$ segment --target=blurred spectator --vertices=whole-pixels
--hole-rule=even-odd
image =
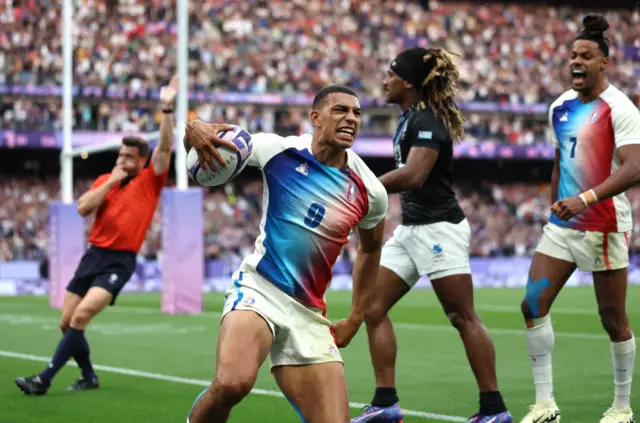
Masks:
[[[219,91],[312,93],[328,83],[346,83],[366,95],[383,97],[381,82],[391,59],[402,49],[416,45],[442,45],[461,53],[460,101],[493,101],[512,103],[549,103],[570,86],[567,64],[569,46],[582,22],[580,9],[500,4],[430,3],[430,12],[423,11],[418,4],[399,0],[250,0],[238,3],[227,0],[196,0],[189,2],[189,85],[192,90]],[[78,85],[106,87],[111,90],[159,88],[176,69],[176,21],[175,0],[78,0],[74,18],[74,79]],[[62,84],[61,9],[56,0],[33,0],[26,2],[10,2],[0,16],[0,84]],[[640,104],[640,12],[631,10],[606,13],[610,24],[611,54],[609,79]],[[143,104],[103,103],[98,105],[79,102],[74,112],[75,128],[108,131],[149,131],[157,129],[157,111]],[[494,138],[506,142],[527,144],[546,140],[539,118],[484,117],[469,115],[467,129],[470,139]],[[1,128],[49,129],[60,128],[59,102],[31,98],[0,105]],[[281,114],[276,118],[254,107],[201,106],[194,114],[205,119],[238,119],[250,126],[296,132],[305,131],[306,119],[298,114]]]
[[[485,184],[456,187],[457,196],[469,220],[472,230],[470,253],[474,256],[532,256],[541,235],[542,227],[549,217],[549,185],[497,184]],[[40,260],[46,256],[48,233],[48,202],[59,195],[58,180],[45,181],[33,179],[4,178],[0,188],[0,261],[15,260]],[[228,185],[221,189],[205,191],[204,206],[204,221],[205,253],[208,258],[226,258],[238,261],[252,251],[259,231],[262,199],[262,181],[257,180],[248,183]],[[143,257],[156,258],[161,247],[161,209],[160,205],[140,253]],[[389,238],[400,221],[400,204],[398,195],[391,195],[385,237]],[[627,194],[634,211],[640,207],[640,188],[633,188]],[[355,234],[343,252],[347,257],[354,258],[357,239]],[[75,182],[76,197],[91,185],[90,179]],[[640,238],[633,237],[631,241],[631,253],[640,253]],[[92,220],[87,218],[85,228],[88,234]],[[640,222],[636,222],[635,232],[640,230]]]
[[[364,93],[378,97],[382,95],[381,80],[392,58],[402,49],[416,45],[443,45],[464,55],[460,62],[462,83],[460,95],[464,101],[485,100],[525,103],[548,102],[571,85],[566,67],[571,42],[581,25],[581,10],[534,5],[472,4],[431,1],[428,13],[419,4],[400,0],[283,0],[263,1],[196,0],[189,2],[189,84],[191,89],[255,92],[313,92],[330,82],[347,84]],[[133,89],[156,88],[168,81],[176,68],[176,19],[175,0],[79,0],[75,10],[73,32],[75,46],[74,79],[79,84]],[[61,9],[57,0],[34,0],[27,2],[14,2],[0,17],[0,84],[60,84],[62,76],[61,39]],[[636,10],[608,12],[611,44],[610,80],[637,100],[640,93],[638,54],[640,43],[640,14]]]
[[[206,121],[216,121],[233,122],[247,129],[253,133],[262,131],[275,132],[284,136],[311,131],[310,122],[304,112],[294,109],[280,112],[276,115],[265,113],[263,108],[255,106],[242,107],[201,105],[194,110],[194,115]],[[114,132],[150,132],[159,130],[160,116],[155,108],[143,107],[128,108],[127,104],[105,103],[92,109],[88,104],[80,103],[73,108],[74,130],[94,130]],[[496,115],[482,115],[474,113],[466,116],[465,129],[466,133],[465,142],[478,142],[488,140],[517,144],[543,143],[548,141],[546,136],[547,124],[534,116]],[[40,103],[29,100],[19,100],[12,103],[0,104],[0,128],[29,131],[42,130],[48,131],[61,130],[62,109],[54,103]],[[362,135],[390,135],[366,123],[361,128]]]

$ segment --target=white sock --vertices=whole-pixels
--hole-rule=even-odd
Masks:
[[[526,336],[528,353],[532,360],[532,364],[533,378],[536,390],[536,402],[553,400],[552,360],[552,353],[555,339],[551,321],[549,315],[538,319],[533,319],[534,327],[526,329]]]
[[[617,407],[628,407],[630,404],[630,397],[633,371],[635,358],[636,346],[634,336],[631,339],[626,341],[617,343],[611,342],[611,349],[614,373],[614,401],[613,405]]]

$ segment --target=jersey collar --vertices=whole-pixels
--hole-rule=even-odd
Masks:
[[[415,111],[417,110],[417,106],[415,105],[411,105],[404,113],[403,111],[402,117],[405,118],[407,117]]]

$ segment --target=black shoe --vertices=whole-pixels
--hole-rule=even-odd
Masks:
[[[17,378],[15,381],[16,385],[23,391],[25,395],[44,395],[49,390],[49,386],[44,384],[38,375],[30,377],[26,378]]]
[[[76,382],[76,383],[68,387],[66,391],[72,391],[93,390],[99,388],[99,381],[98,377],[94,375],[90,378],[80,377]]]

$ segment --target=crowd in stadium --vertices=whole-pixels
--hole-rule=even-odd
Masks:
[[[157,131],[162,116],[159,110],[142,106],[138,107],[123,103],[104,103],[94,108],[88,104],[79,104],[74,109],[74,130],[98,130],[102,131],[142,133]],[[254,133],[259,131],[274,132],[283,135],[293,135],[311,131],[309,119],[302,110],[292,109],[271,119],[260,106],[224,106],[200,105],[190,117],[212,122],[234,122]],[[489,140],[517,144],[528,144],[548,142],[546,134],[546,122],[529,116],[487,114],[481,115],[476,113],[467,115],[465,125],[466,136],[464,142],[474,142]],[[28,100],[20,100],[3,104],[0,99],[0,128],[29,131],[40,130],[62,130],[62,111],[58,104],[52,102],[44,104]],[[371,135],[371,128],[367,123],[367,115],[361,129],[363,135]]]
[[[472,256],[531,256],[541,236],[542,226],[549,217],[550,194],[548,185],[486,184],[456,187],[458,197],[472,227],[471,252]],[[0,254],[0,260],[41,259],[46,255],[47,240],[48,206],[51,199],[57,198],[59,187],[56,179],[46,181],[21,178],[6,178],[0,186]],[[262,181],[255,181],[235,186],[229,184],[223,189],[207,191],[204,199],[205,249],[207,258],[241,258],[251,252],[258,232],[262,202]],[[160,205],[140,254],[148,258],[156,258],[161,247],[161,205]],[[400,220],[400,204],[398,195],[391,195],[386,230],[387,239]],[[640,188],[634,188],[627,194],[634,210],[640,209]],[[344,252],[350,259],[354,259],[357,239],[354,235]],[[75,182],[76,198],[90,186],[91,180]],[[633,236],[631,248],[633,253],[640,253],[640,238]],[[90,229],[91,219],[86,219],[86,231]],[[640,231],[640,220],[636,225],[635,232]]]
[[[189,83],[192,89],[209,91],[292,92],[312,93],[329,82],[348,84],[366,96],[383,97],[381,82],[392,57],[409,45],[441,45],[463,54],[459,64],[461,73],[460,100],[523,103],[549,102],[570,85],[565,65],[570,41],[578,28],[580,16],[574,10],[548,7],[492,4],[485,5],[431,2],[431,10],[425,11],[419,5],[395,0],[354,0],[347,2],[308,0],[244,1],[227,8],[228,0],[199,0],[190,2]],[[168,81],[176,66],[175,2],[171,0],[119,1],[105,0],[80,0],[77,5],[74,24],[75,51],[74,78],[80,84],[131,89],[156,88]],[[458,193],[473,228],[472,254],[480,256],[530,254],[539,239],[541,224],[547,217],[549,201],[548,187],[515,186],[460,187]],[[61,9],[54,0],[31,0],[0,12],[0,84],[62,84],[61,38],[49,35],[61,32]],[[57,181],[7,180],[0,185],[0,260],[40,257],[46,245],[47,203],[58,195]],[[215,191],[206,195],[206,245],[208,257],[247,253],[257,231],[261,190],[258,182],[243,187],[243,193]],[[613,33],[609,79],[640,105],[640,13],[622,11],[607,14]],[[76,99],[73,128],[106,131],[145,132],[157,129],[161,115],[149,104],[106,101],[98,104]],[[274,116],[257,106],[199,105],[191,114],[204,120],[235,122],[253,132],[264,130],[286,135],[310,130],[308,120],[300,109]],[[547,141],[545,118],[504,114],[466,114],[467,142],[489,139],[528,144]],[[61,128],[60,99],[5,97],[0,100],[0,125],[1,129],[56,130]],[[153,258],[160,247],[160,223],[156,221],[149,233],[142,254]],[[399,222],[399,204],[395,196],[390,207],[389,231]],[[640,190],[629,193],[635,207],[640,206]],[[241,226],[242,231],[232,230],[232,223]],[[78,183],[78,194],[88,183]],[[640,239],[632,247],[640,250]]]
[[[232,2],[228,0],[198,0],[190,2],[189,30],[190,86],[194,89],[263,92],[314,92],[329,83],[344,83],[366,94],[379,97],[383,94],[380,81],[392,58],[404,48],[418,44],[443,45],[464,55],[460,65],[462,85],[460,101],[487,100],[533,103],[550,101],[568,87],[569,79],[565,64],[570,43],[580,24],[580,16],[574,10],[548,7],[492,4],[488,5],[431,2],[431,11],[423,10],[419,3],[394,0],[355,0],[349,1],[291,0]],[[176,3],[170,0],[119,1],[107,0],[80,0],[75,14],[74,37],[78,42],[74,67],[76,82],[87,85],[110,85],[132,89],[157,88],[168,81],[176,66]],[[61,38],[50,35],[61,32],[61,11],[55,0],[34,0],[5,11],[1,19],[6,30],[0,34],[0,83],[21,84],[61,84]],[[637,11],[607,13],[607,19],[613,28],[611,80],[637,100],[640,93],[638,78],[640,65],[634,61],[640,46],[640,16]]]
[[[393,56],[410,45],[441,45],[462,54],[460,101],[493,101],[517,103],[548,103],[569,86],[569,76],[565,65],[571,38],[579,26],[579,16],[575,11],[546,7],[495,4],[489,5],[432,2],[429,12],[415,4],[394,0],[361,0],[346,2],[327,2],[316,0],[245,1],[228,8],[226,0],[200,0],[190,2],[189,83],[192,89],[207,91],[281,92],[312,93],[329,82],[346,84],[369,96],[383,97],[381,81]],[[168,0],[120,1],[80,0],[74,20],[74,37],[79,40],[75,53],[74,77],[77,84],[129,89],[156,88],[166,83],[176,67],[175,2]],[[61,40],[49,34],[61,32],[61,10],[53,0],[34,0],[5,11],[0,17],[4,30],[0,32],[0,84],[62,84]],[[640,15],[636,12],[608,12],[609,23],[616,29],[612,41],[610,79],[640,105],[640,65],[637,60],[640,43]],[[74,126],[78,129],[141,132],[157,130],[159,121],[158,111],[142,103],[106,102],[92,104],[76,99]],[[468,140],[489,139],[525,144],[548,141],[539,117],[467,115]],[[53,130],[61,127],[60,101],[31,98],[20,101],[0,101],[0,124],[3,129]],[[275,120],[257,107],[218,107],[206,105],[192,112],[205,120],[235,120],[247,127],[293,133],[306,131],[308,123],[301,113],[279,115]]]

